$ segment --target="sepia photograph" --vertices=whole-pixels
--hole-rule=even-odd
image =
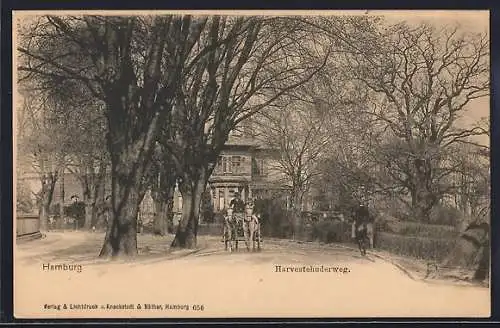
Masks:
[[[486,318],[491,315],[490,264],[490,13],[486,10],[311,10],[307,11],[249,10],[55,11],[12,11],[13,77],[14,317],[18,319],[141,318]]]

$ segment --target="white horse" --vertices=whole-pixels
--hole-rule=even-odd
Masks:
[[[250,251],[249,242],[252,241],[252,251],[255,251],[255,242],[257,242],[257,248],[260,252],[261,247],[260,246],[261,232],[260,228],[260,224],[258,216],[253,214],[254,205],[248,202],[245,207],[245,214],[244,218],[243,227],[244,234],[246,247],[247,247],[247,251]]]
[[[237,240],[236,236],[237,232],[237,222],[234,215],[233,214],[233,208],[229,208],[225,211],[227,211],[226,215],[224,216],[223,233],[223,238],[225,245],[225,250],[230,250],[228,251],[232,252],[233,246],[233,241],[235,241],[236,243],[236,248],[237,250]]]

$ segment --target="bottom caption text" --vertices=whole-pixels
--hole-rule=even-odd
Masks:
[[[206,307],[202,304],[173,304],[175,303],[155,304],[142,303],[132,304],[82,304],[64,303],[62,304],[44,304],[43,309],[47,310],[66,311],[70,310],[74,311],[89,310],[108,311],[119,310],[131,310],[154,311],[204,311]]]

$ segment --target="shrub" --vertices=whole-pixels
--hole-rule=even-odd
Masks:
[[[155,233],[154,222],[155,221],[151,220],[144,224],[143,223],[142,230],[143,228],[142,232],[145,233],[149,233],[153,234]]]
[[[350,236],[351,228],[350,224],[344,222],[334,221],[321,221],[312,225],[312,234],[311,239],[326,243],[345,242],[350,240]]]
[[[218,236],[222,236],[223,230],[223,225],[218,223],[213,223],[215,224],[199,224],[198,227],[198,232],[197,230],[198,235],[207,235]]]
[[[436,205],[432,210],[429,217],[430,223],[445,225],[450,225],[455,226],[459,224],[463,218],[463,214],[456,208],[451,206],[445,205]]]
[[[58,203],[54,204],[53,204],[49,207],[49,211],[48,214],[51,215],[56,216],[54,217],[59,217],[60,213],[60,204]],[[66,211],[65,209],[65,213],[66,215]]]
[[[408,256],[419,259],[439,261],[439,262],[443,260],[451,253],[454,248],[457,240],[453,238],[434,238],[415,236],[406,236],[395,234],[382,232],[378,232],[376,239],[376,247],[399,255]]]
[[[298,240],[310,242],[314,241],[313,234],[314,225],[310,223],[307,223],[302,227],[296,236]]]
[[[285,209],[283,203],[277,200],[271,199],[259,199],[255,201],[254,211],[261,215],[261,231],[263,236],[267,236],[281,238],[288,238],[292,236],[291,213]]]
[[[85,214],[85,204],[82,200],[77,202],[70,204],[72,205],[66,206],[64,208],[64,214],[69,217],[76,219],[78,223],[78,227],[82,227],[84,226]],[[58,205],[60,204],[55,204]]]
[[[203,222],[212,223],[214,222],[215,218],[214,208],[211,196],[209,192],[205,192],[202,194],[202,198],[200,208],[200,212],[201,218]]]
[[[400,201],[396,199],[391,199],[393,200],[380,200],[379,203],[382,211],[386,213],[390,216],[396,218],[403,220],[408,220],[410,217],[409,208]]]
[[[170,233],[174,233],[174,221],[173,223],[174,217],[174,213],[171,207],[167,214],[167,232]]]
[[[224,216],[225,214],[221,212],[219,212],[214,214],[214,219],[213,223],[217,224],[221,224],[222,225],[224,221]]]

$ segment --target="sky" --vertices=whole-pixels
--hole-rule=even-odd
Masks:
[[[452,10],[448,11],[424,10],[407,10],[379,11],[373,10],[375,11],[369,11],[369,14],[374,14],[383,16],[389,22],[405,21],[409,23],[419,23],[423,21],[438,25],[445,25],[449,24],[453,25],[458,23],[460,25],[461,29],[472,32],[489,32],[489,11],[471,10]]]

